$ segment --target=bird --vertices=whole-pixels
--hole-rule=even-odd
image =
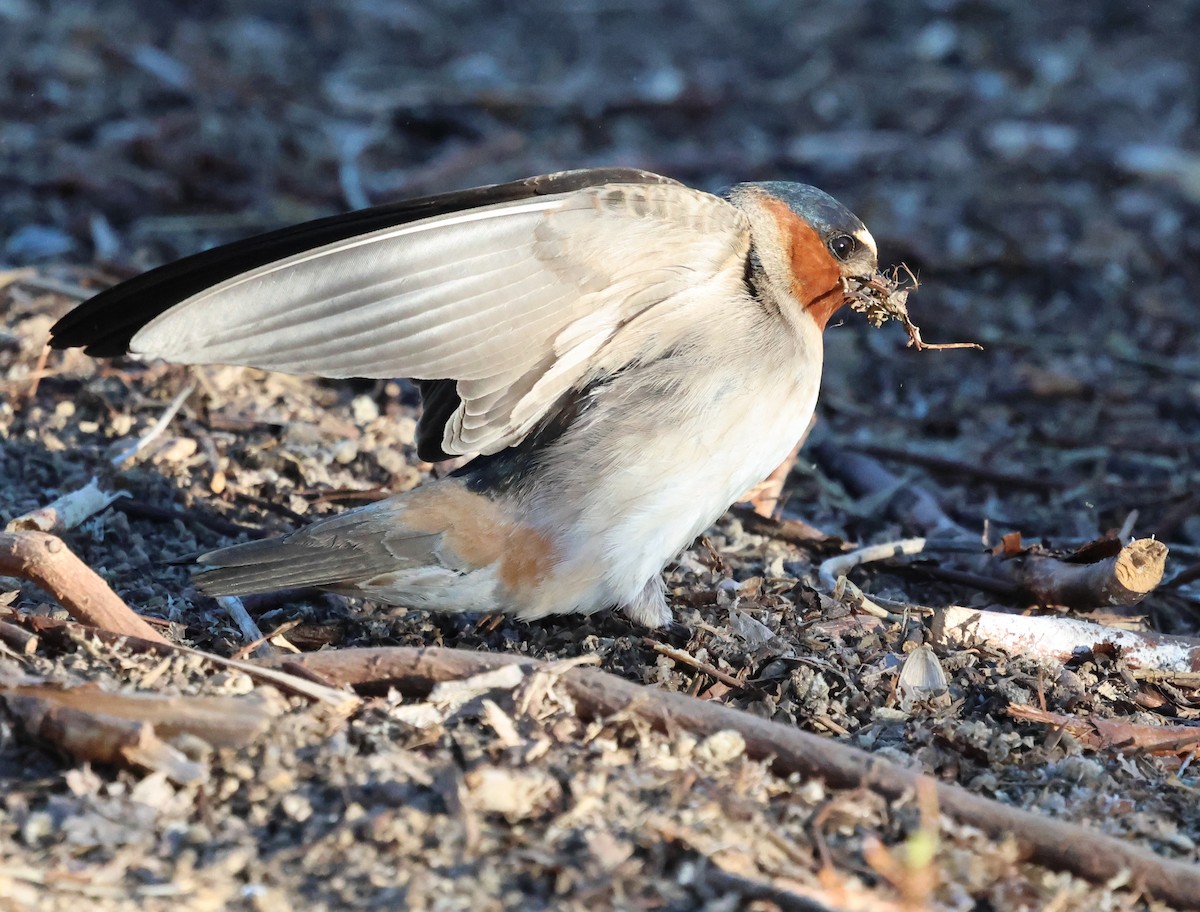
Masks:
[[[657,630],[673,623],[662,571],[744,492],[784,460],[806,430],[817,401],[823,359],[822,330],[848,298],[851,283],[877,274],[877,244],[861,220],[825,192],[799,182],[742,182],[717,195],[637,168],[601,168],[567,171],[380,206],[289,227],[194,254],[115,285],[79,305],[51,329],[54,348],[83,347],[89,355],[242,366],[332,378],[411,378],[423,396],[416,441],[421,460],[470,459],[450,474],[384,500],[319,519],[279,537],[222,547],[195,557],[195,586],[213,597],[309,587],[414,610],[505,614],[529,620],[617,608],[633,623]]]

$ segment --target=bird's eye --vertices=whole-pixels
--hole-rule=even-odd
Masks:
[[[858,242],[853,236],[842,234],[834,237],[828,242],[828,246],[834,256],[843,261],[847,260],[858,248]]]

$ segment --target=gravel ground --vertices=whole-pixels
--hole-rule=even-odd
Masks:
[[[905,497],[923,487],[957,525],[995,545],[1006,532],[1068,550],[1124,525],[1168,543],[1168,580],[1194,578],[1200,550],[1200,363],[1195,288],[1200,286],[1200,63],[1185,37],[1200,29],[1200,6],[930,2],[920,5],[853,0],[801,9],[773,2],[442,4],[256,2],[164,5],[0,2],[0,307],[0,517],[7,520],[97,477],[129,495],[65,536],[82,559],[173,639],[225,656],[245,645],[237,626],[169,560],[417,484],[428,471],[413,452],[415,393],[405,383],[318,382],[245,371],[94,362],[73,351],[38,362],[50,322],[91,290],[177,255],[289,222],[395,198],[587,165],[636,164],[712,190],[741,179],[803,179],[835,194],[871,226],[885,262],[907,262],[923,283],[909,304],[929,341],[975,339],[985,351],[913,352],[895,326],[876,331],[854,314],[827,332],[827,372],[817,425],[786,490],[783,513],[825,533],[808,544],[731,514],[667,571],[683,650],[742,687],[672,659],[613,615],[525,624],[487,618],[404,615],[332,598],[263,598],[248,605],[263,631],[298,621],[285,635],[298,648],[437,644],[556,660],[591,657],[620,677],[717,700],[921,768],[987,796],[1138,842],[1169,858],[1196,861],[1200,824],[1188,754],[1125,753],[1009,716],[1012,705],[1152,725],[1191,725],[1200,707],[1195,676],[1148,682],[1116,655],[1084,654],[1066,666],[984,648],[935,650],[949,679],[946,698],[904,705],[895,692],[900,666],[929,635],[920,617],[873,628],[813,588],[816,566],[844,543],[891,541],[917,532]],[[250,745],[203,751],[207,777],[187,785],[127,768],[78,765],[0,716],[0,908],[275,909],[301,907],[725,909],[745,908],[1156,909],[1134,883],[1091,884],[1022,859],[1013,844],[943,819],[932,863],[918,863],[929,810],[774,774],[731,739],[652,731],[632,716],[585,723],[555,691],[530,695],[528,683],[458,705],[394,693],[376,695],[349,720],[327,717],[301,698],[274,696],[268,729]],[[237,673],[82,639],[47,636],[31,657],[0,653],[0,681],[22,675],[120,690],[251,698],[268,690]],[[1028,608],[1013,592],[938,572],[963,566],[941,556],[853,573],[864,591],[920,604]],[[1155,593],[1119,623],[1196,637],[1200,594],[1186,583]],[[164,436],[118,472],[107,458],[153,425],[172,397],[197,384]],[[868,450],[903,483],[864,494],[844,477],[844,455]],[[0,579],[0,604],[24,617],[63,614],[36,586]]]

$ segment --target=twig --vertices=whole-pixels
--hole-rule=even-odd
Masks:
[[[1016,583],[992,576],[970,571],[924,564],[914,564],[903,568],[906,572],[920,574],[936,579],[995,593],[1008,598],[1015,597],[1020,590]]]
[[[0,291],[15,283],[25,284],[30,279],[37,275],[37,269],[32,267],[24,267],[24,268],[0,270]]]
[[[39,643],[38,637],[20,627],[5,621],[0,621],[0,640],[16,654],[26,656],[31,655],[37,650]]]
[[[8,708],[19,719],[30,734],[54,744],[80,761],[129,765],[151,770],[160,770],[178,784],[198,783],[208,778],[209,772],[206,764],[188,759],[182,752],[161,740],[150,725],[106,714],[58,704],[38,697],[9,695],[4,698]]]
[[[238,747],[251,743],[267,730],[271,722],[280,712],[279,697],[273,702],[261,693],[236,696],[214,695],[167,695],[150,692],[128,693],[112,693],[93,685],[65,687],[51,682],[0,687],[0,697],[36,699],[47,705],[68,707],[82,711],[151,725],[162,738],[172,739],[184,733],[200,738],[214,747]]]
[[[0,575],[14,576],[34,582],[52,594],[72,616],[83,623],[119,634],[134,636],[155,642],[167,641],[131,610],[106,582],[74,555],[61,539],[45,533],[30,531],[0,533]]]
[[[907,264],[902,263],[887,273],[877,273],[866,279],[858,278],[842,280],[852,309],[864,313],[872,324],[877,327],[890,318],[901,322],[909,338],[908,345],[918,350],[983,349],[982,345],[972,342],[948,343],[925,343],[922,339],[919,327],[912,321],[907,311],[906,302],[910,293],[918,289],[920,284]]]
[[[960,823],[975,827],[995,838],[1011,838],[1029,860],[1055,870],[1066,870],[1096,883],[1106,883],[1122,868],[1152,898],[1190,908],[1200,903],[1200,867],[1162,858],[1142,847],[1069,823],[1005,805],[955,786],[894,765],[857,748],[763,719],[727,706],[632,683],[595,669],[573,668],[561,674],[558,686],[574,705],[577,715],[587,720],[634,713],[662,731],[685,730],[703,737],[727,729],[742,734],[748,757],[767,761],[778,776],[820,777],[835,789],[869,789],[894,802],[922,788],[933,791],[942,813]],[[394,647],[373,649],[346,649],[289,657],[286,661],[309,668],[331,681],[377,692],[393,687],[405,695],[427,695],[439,682],[467,677],[508,664],[519,664],[536,670],[538,664],[519,656],[473,653],[451,649]]]
[[[829,593],[836,601],[843,602],[849,595],[854,607],[876,618],[893,622],[901,620],[900,616],[889,611],[870,598],[854,583],[847,577],[843,575],[838,577],[835,585]]]
[[[1033,552],[1019,556],[1003,564],[1008,576],[1042,606],[1057,605],[1080,609],[1136,605],[1157,587],[1163,577],[1168,550],[1167,545],[1152,539],[1139,539],[1126,545],[1115,555],[1090,563],[1071,563],[1052,556]]]
[[[95,289],[89,289],[77,284],[57,279],[52,276],[40,275],[33,270],[33,274],[20,275],[15,278],[25,288],[59,295],[73,300],[77,302],[85,300],[95,294]]]
[[[832,594],[838,584],[839,578],[844,577],[854,568],[862,564],[885,560],[895,557],[922,553],[926,548],[927,538],[912,538],[882,543],[865,547],[843,554],[828,558],[818,566],[818,581],[826,594]]]
[[[162,434],[188,398],[196,390],[196,385],[194,381],[187,385],[169,404],[154,424],[131,445],[110,459],[113,468],[118,469]]]
[[[1106,643],[1118,647],[1130,667],[1177,671],[1200,670],[1200,639],[1129,631],[1063,617],[1034,617],[950,606],[936,609],[916,609],[934,615],[933,630],[935,638],[946,645],[969,647],[984,644],[1014,655],[1034,655],[1065,662],[1078,652],[1092,651]],[[872,546],[828,559],[819,566],[818,582],[827,593],[840,593],[839,587],[853,586],[844,576],[853,567],[870,562],[919,553],[934,548],[958,548],[956,542],[932,543],[925,539],[907,539]],[[1055,562],[1062,566],[1084,570],[1095,565]],[[879,614],[878,606],[863,604],[871,614],[891,619],[891,615]],[[963,546],[974,550],[975,546],[968,542]]]
[[[51,350],[51,347],[47,341],[43,346],[36,363],[30,374],[31,382],[30,386],[26,393],[25,398],[25,402],[34,402],[40,385],[41,380],[48,376],[46,368]]]
[[[708,663],[704,662],[685,652],[649,638],[643,638],[643,644],[657,652],[677,662],[693,668],[737,690],[743,690],[748,686],[746,682],[740,680]]]
[[[295,618],[285,622],[259,638],[243,646],[234,653],[232,658],[236,660],[243,660],[253,654],[258,656],[260,647],[303,623],[302,618]],[[265,654],[272,654],[269,649]]]
[[[178,654],[194,656],[209,664],[242,672],[253,679],[273,685],[285,692],[295,694],[325,705],[338,715],[348,716],[362,703],[358,698],[320,681],[310,672],[298,674],[259,664],[231,659],[172,643],[161,638],[153,640],[136,636],[119,635],[106,630],[53,619],[37,617],[25,620],[43,635],[55,632],[65,637],[76,636],[83,633],[115,647],[127,648],[135,652],[148,652],[156,654]],[[292,656],[272,657],[280,658],[285,664]]]
[[[271,655],[274,651],[266,642],[266,638],[254,620],[249,614],[240,598],[233,596],[217,596],[216,601],[226,612],[238,627],[244,639],[251,644],[255,644],[253,651],[256,656],[263,657]]]
[[[907,603],[887,600],[877,596],[874,601],[846,576],[855,566],[900,556],[921,553],[934,547],[945,550],[976,552],[979,547],[970,541],[959,542],[954,540],[934,543],[925,538],[915,538],[882,543],[862,548],[829,558],[818,566],[818,586],[825,592],[841,602],[848,593],[852,598],[856,607],[877,618],[890,621],[899,621],[903,616],[876,603],[882,602],[907,614],[933,614],[933,609]]]
[[[860,442],[846,443],[846,449],[866,454],[877,458],[917,465],[945,474],[967,476],[981,481],[999,485],[1042,491],[1053,491],[1062,488],[1064,484],[1053,480],[1025,473],[989,469],[981,465],[879,444]]]
[[[74,528],[94,515],[101,512],[117,499],[128,496],[125,492],[105,492],[100,487],[94,477],[87,485],[59,497],[47,505],[13,519],[6,525],[6,531],[12,532],[26,530],[57,533]]]
[[[1162,543],[1148,538],[1130,542],[1113,555],[1088,563],[1076,563],[1032,550],[997,565],[995,574],[1006,578],[1005,586],[1015,586],[1043,606],[1057,605],[1079,609],[1135,605],[1154,590],[1163,577],[1168,548]],[[818,568],[819,585],[828,593],[832,593],[841,578],[858,565],[906,555],[913,555],[934,549],[959,548],[955,541],[932,544],[927,539],[915,538],[877,544],[826,559]],[[931,570],[933,574],[953,579],[957,571]],[[960,547],[970,552],[978,552],[978,547],[965,540]],[[974,574],[960,576],[959,582],[972,582]]]
[[[1143,725],[1099,717],[1085,718],[1046,711],[1033,706],[1012,703],[1006,710],[1008,715],[1017,720],[1051,725],[1065,730],[1089,748],[1096,750],[1112,750],[1127,754],[1174,754],[1191,751],[1200,743],[1200,728],[1178,725],[1163,726]]]
[[[814,446],[813,452],[826,471],[840,478],[855,496],[876,495],[885,491],[895,492],[888,498],[893,512],[898,518],[931,537],[972,538],[971,533],[948,516],[931,494],[919,486],[906,483],[876,460],[862,453],[850,452],[827,441]]]
[[[957,606],[935,609],[932,629],[934,640],[940,644],[968,648],[984,645],[1015,655],[1066,661],[1081,653],[1093,652],[1106,646],[1115,647],[1129,668],[1168,672],[1190,672],[1200,670],[1200,639],[1119,629],[1066,617],[1042,617],[1006,614]]]
[[[1129,511],[1121,526],[1115,535],[1115,539],[1124,545],[1130,544],[1133,540],[1133,531],[1140,514],[1140,510],[1134,509]]]

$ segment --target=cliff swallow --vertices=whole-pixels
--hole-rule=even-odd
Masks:
[[[415,378],[423,395],[417,454],[427,461],[475,455],[452,475],[377,503],[321,519],[280,538],[222,548],[197,557],[196,585],[209,594],[246,594],[293,587],[315,587],[414,609],[511,613],[526,619],[619,606],[633,621],[657,628],[670,622],[662,567],[786,457],[814,414],[822,365],[822,330],[846,300],[851,281],[876,275],[877,246],[861,220],[821,190],[792,182],[743,183],[719,197],[657,175],[628,168],[566,172],[364,210],[292,227],[196,254],[113,287],[84,303],[52,328],[55,347],[84,346],[90,354],[238,365],[336,378]]]

